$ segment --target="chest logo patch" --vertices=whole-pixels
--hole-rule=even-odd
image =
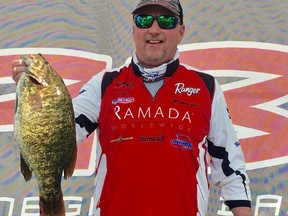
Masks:
[[[177,134],[176,137],[176,139],[173,139],[170,141],[171,145],[181,150],[191,150],[193,147],[192,143],[189,137],[185,135],[181,134]]]
[[[195,95],[199,94],[201,90],[200,88],[188,87],[186,87],[184,83],[176,83],[175,86],[176,87],[175,90],[175,94],[179,94],[186,93],[188,96]]]
[[[113,104],[115,105],[120,103],[121,104],[125,104],[132,103],[136,100],[132,97],[118,97],[120,98],[114,99],[112,100],[112,104]]]

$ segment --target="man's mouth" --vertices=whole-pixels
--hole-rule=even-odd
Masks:
[[[158,40],[148,40],[147,43],[154,44],[159,44],[163,42],[164,41]]]

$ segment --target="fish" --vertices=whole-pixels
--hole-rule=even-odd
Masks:
[[[65,216],[65,207],[61,185],[62,175],[66,179],[70,178],[73,174],[75,167],[77,155],[75,120],[71,96],[61,77],[52,67],[42,54],[38,54],[26,55],[19,57],[26,63],[27,68],[21,76],[17,84],[16,91],[16,97],[14,119],[14,138],[19,148],[20,156],[20,168],[26,182],[30,180],[34,174],[38,185],[40,216]]]

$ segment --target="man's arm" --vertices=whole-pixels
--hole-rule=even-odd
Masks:
[[[251,216],[249,208],[251,207],[251,195],[249,185],[249,180],[246,169],[244,156],[231,119],[227,110],[227,105],[222,91],[219,84],[216,82],[212,108],[212,115],[210,125],[210,131],[208,137],[208,151],[211,156],[211,181],[221,188],[221,194],[227,206],[234,211],[237,216],[241,215],[246,216],[242,211],[248,211],[248,215]],[[241,213],[237,214],[239,210]]]

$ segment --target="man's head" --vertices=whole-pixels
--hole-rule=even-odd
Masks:
[[[180,1],[176,0],[141,0],[136,7],[132,12],[132,14],[136,14],[138,10],[139,11],[142,8],[149,5],[153,6],[154,5],[159,5],[166,8],[176,15],[180,18],[180,25],[183,25],[183,11],[182,7],[180,3]]]
[[[141,0],[140,2],[132,12],[134,21],[133,30],[133,37],[136,49],[136,54],[140,64],[144,67],[150,68],[152,67],[156,67],[173,59],[177,49],[178,44],[180,43],[184,35],[185,27],[183,24],[183,13],[181,5],[178,0]]]

